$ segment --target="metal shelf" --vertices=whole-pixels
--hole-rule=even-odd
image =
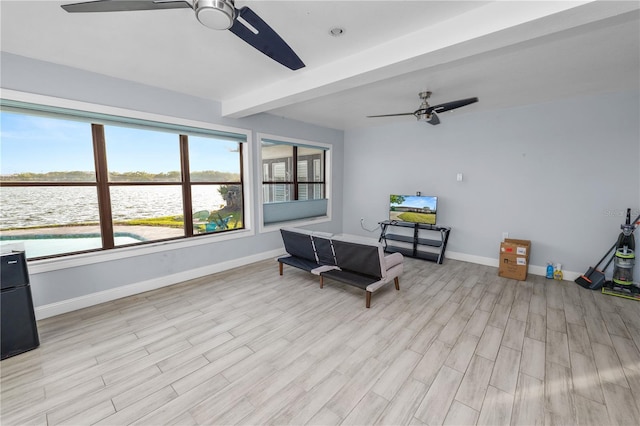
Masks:
[[[393,221],[384,221],[380,222],[381,228],[381,234],[379,240],[384,244],[386,252],[399,252],[406,256],[432,261],[442,264],[444,259],[444,255],[451,228],[428,224]],[[412,235],[392,233],[386,233],[395,227],[400,228],[411,228],[413,231]],[[420,236],[420,232],[439,233],[439,239],[429,238],[424,238]],[[428,247],[439,248],[439,251],[429,251],[421,250],[420,247]],[[412,247],[404,247],[388,242],[397,242],[409,244]]]

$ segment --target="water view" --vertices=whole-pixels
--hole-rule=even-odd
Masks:
[[[97,196],[95,187],[1,187],[0,192],[0,229],[95,223],[99,222]],[[122,186],[111,188],[112,211],[114,221],[171,216],[182,216],[182,200],[180,186]],[[192,186],[193,211],[220,209],[225,203],[216,186]]]

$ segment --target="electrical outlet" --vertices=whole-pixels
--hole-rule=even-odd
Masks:
[[[362,218],[361,216],[360,221],[363,222],[364,220],[363,216]]]
[[[508,239],[509,237],[509,233],[507,232],[503,232],[502,235],[503,240]]]

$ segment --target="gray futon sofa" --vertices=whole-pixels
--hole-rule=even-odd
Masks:
[[[371,294],[392,280],[399,291],[399,277],[403,271],[403,256],[399,253],[385,254],[382,244],[375,241],[343,236],[334,236],[330,234],[305,230],[297,228],[281,228],[281,234],[287,255],[278,258],[280,275],[282,275],[284,264],[308,271],[320,277],[320,287],[323,288],[325,277],[365,290],[366,294],[366,307],[370,308]]]

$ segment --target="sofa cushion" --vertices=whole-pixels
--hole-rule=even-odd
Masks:
[[[336,265],[336,261],[334,252],[331,240],[328,237],[318,236],[315,232],[312,237],[313,242],[315,250],[317,260],[320,265]]]
[[[277,257],[277,261],[284,264],[304,270],[308,272],[314,272],[318,267],[318,263],[314,260],[310,260],[299,257],[286,255],[278,258]]]
[[[334,269],[322,273],[321,275],[335,280],[341,282],[357,287],[364,290],[367,290],[368,286],[377,282],[380,282],[378,278],[364,275],[344,270],[340,270]]]
[[[300,258],[317,263],[317,259],[311,236],[312,232],[299,229],[282,228],[281,233],[286,252],[292,256]]]
[[[332,242],[337,264],[341,269],[372,277],[380,278],[384,277],[381,266],[381,258],[382,246],[378,244],[367,244],[351,241],[347,238],[341,237],[333,237]]]

